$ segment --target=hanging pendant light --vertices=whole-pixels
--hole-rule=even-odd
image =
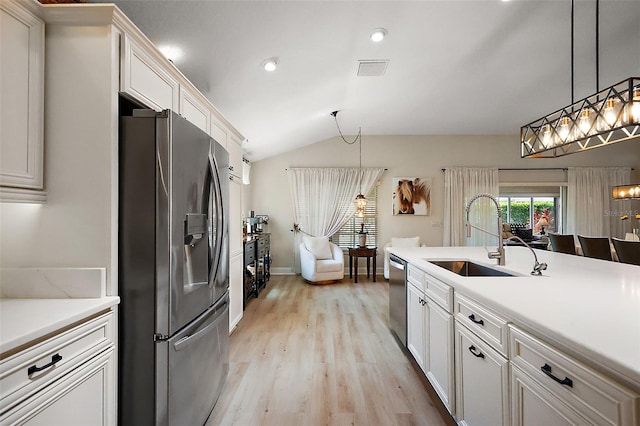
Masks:
[[[356,215],[359,217],[363,217],[366,209],[367,203],[367,199],[362,193],[362,147],[361,140],[362,138],[361,133],[361,129],[359,129],[358,137],[359,141],[359,177],[360,193],[356,196],[355,200],[356,210]]]
[[[612,198],[620,200],[623,199],[640,199],[640,184],[632,184],[630,185],[626,185],[614,186],[612,192]]]
[[[359,141],[359,186],[360,190],[354,201],[355,206],[356,210],[356,216],[362,218],[366,210],[367,203],[367,199],[362,193],[362,132],[360,127],[358,133],[353,141],[347,141],[344,137],[340,129],[339,125],[337,121],[337,115],[339,111],[334,111],[330,114],[333,116],[337,126],[340,136],[345,143],[349,144],[353,144],[357,141]]]
[[[571,5],[571,105],[561,109],[521,127],[521,157],[543,158],[558,157],[640,137],[640,77],[631,77],[602,90],[599,89],[599,0],[596,1],[596,93],[574,103],[574,22],[574,4],[572,0]]]

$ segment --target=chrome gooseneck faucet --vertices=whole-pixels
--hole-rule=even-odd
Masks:
[[[532,247],[529,246],[523,239],[518,236],[515,235],[509,238],[509,240],[517,239],[523,244],[530,250],[534,257],[534,266],[532,272],[531,270],[531,275],[535,275],[538,276],[542,275],[542,270],[546,270],[548,265],[544,262],[540,263],[539,262],[536,254]]]
[[[498,265],[505,266],[505,253],[503,244],[502,229],[502,222],[500,206],[496,198],[489,194],[478,194],[470,199],[466,207],[466,215],[467,237],[471,237],[471,228],[474,228],[487,234],[498,237],[498,246],[496,251],[487,253],[490,259],[498,259]],[[493,201],[496,207],[497,217],[497,222],[498,230],[496,235],[483,229],[472,225],[469,221],[470,207],[478,198],[488,198]]]
[[[469,201],[466,207],[466,215],[467,237],[471,237],[471,228],[475,229],[498,238],[498,246],[496,251],[487,253],[490,259],[498,259],[498,264],[504,266],[506,261],[502,233],[502,220],[500,207],[496,198],[489,194],[478,194]],[[494,202],[497,212],[497,222],[498,230],[497,235],[488,231],[473,225],[469,222],[470,207],[478,198],[489,198]],[[527,247],[533,254],[535,261],[531,275],[542,275],[542,270],[547,270],[547,263],[539,263],[536,253],[524,240],[517,236],[513,236],[511,239],[517,239]]]

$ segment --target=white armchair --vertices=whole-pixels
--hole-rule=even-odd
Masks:
[[[300,256],[301,274],[305,280],[316,283],[340,280],[344,278],[344,253],[338,246],[330,242],[327,237],[311,237],[305,236],[300,246]]]
[[[390,242],[385,245],[383,250],[384,254],[384,269],[383,271],[385,279],[389,279],[389,253],[388,249],[391,247],[414,247],[425,246],[420,244],[420,236],[415,237],[403,238],[392,238]]]

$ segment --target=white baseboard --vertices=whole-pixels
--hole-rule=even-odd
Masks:
[[[272,267],[270,271],[272,275],[296,275],[296,274],[291,267]],[[359,275],[364,273],[366,276],[366,264],[363,268],[359,266]],[[383,268],[376,268],[376,275],[383,275]],[[349,273],[348,265],[346,265],[345,270],[345,274],[348,275]]]
[[[270,271],[271,275],[296,275],[292,268],[290,267],[271,267]]]

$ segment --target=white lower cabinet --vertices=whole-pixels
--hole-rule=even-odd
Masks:
[[[430,297],[430,290],[435,286],[442,290],[442,297],[437,299],[450,307],[450,288],[444,284],[421,271],[416,271],[410,266],[408,273],[407,298],[407,347],[431,384],[443,403],[450,413],[454,414],[454,396],[453,379],[454,375],[453,364],[453,315],[446,310]]]
[[[640,425],[639,409],[640,395],[616,382],[515,326],[511,325],[509,333],[510,337],[513,424],[519,425],[538,425],[550,415],[549,421],[544,424],[551,424],[632,425]]]
[[[32,398],[19,405],[6,416],[2,418],[2,424],[18,424],[50,426],[53,424],[70,426],[75,425],[111,425],[115,424],[114,400],[109,401],[110,389],[113,384],[110,378],[114,373],[114,349],[109,349],[64,377]]]
[[[454,370],[453,365],[454,355],[453,351],[454,345],[453,341],[454,337],[453,333],[454,323],[453,316],[427,297],[427,315],[428,341],[426,350],[428,362],[427,373],[427,377],[444,404],[452,414],[454,411]]]
[[[585,364],[585,359],[580,360],[544,341],[544,336],[530,334],[495,307],[454,289],[455,283],[450,285],[409,263],[407,267],[407,348],[423,371],[442,401],[459,425],[480,426],[512,425],[517,426],[596,425],[640,426],[640,394],[601,372],[597,367]]]
[[[243,316],[243,303],[244,299],[243,292],[243,272],[244,268],[243,259],[244,261],[243,251],[230,256],[229,269],[229,331],[231,332],[237,325]]]
[[[550,392],[529,376],[518,368],[512,365],[511,368],[511,392],[512,414],[512,425],[565,425],[586,424],[590,423],[585,418],[580,416],[574,411],[569,408]]]
[[[0,424],[5,425],[112,425],[116,424],[115,355],[113,313],[108,311],[89,318],[83,322],[45,339],[6,357],[0,363]]]
[[[456,393],[456,415],[460,425],[484,425],[488,426],[509,425],[509,396],[508,363],[506,358],[456,320],[455,325],[455,371]]]
[[[424,305],[425,301],[423,292],[409,282],[407,289],[407,348],[423,371],[425,371],[426,337],[426,318]]]

